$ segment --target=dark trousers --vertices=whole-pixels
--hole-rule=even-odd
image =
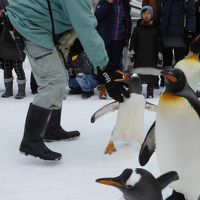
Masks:
[[[173,62],[173,49],[169,48],[163,48],[163,65],[164,67],[168,67],[172,66]],[[183,59],[186,55],[187,49],[183,48],[175,48],[174,51],[175,62],[177,62]]]
[[[117,41],[112,41],[108,44],[105,44],[106,49],[109,59],[109,61],[114,67],[115,65],[117,70],[122,70],[123,66],[122,68],[122,57],[123,49],[125,44],[124,40],[115,40]]]
[[[13,68],[14,69],[17,76],[17,79],[20,80],[25,80],[25,74],[23,68],[23,63],[19,61],[16,61],[4,59],[3,65],[4,67],[4,79],[8,79],[13,77],[12,72]]]
[[[142,83],[147,84],[147,88],[153,89],[157,87],[157,84],[159,80],[158,76],[154,75],[139,75],[141,79]]]

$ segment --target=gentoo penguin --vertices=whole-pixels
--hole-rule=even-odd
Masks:
[[[181,69],[174,68],[163,71],[162,72],[165,78],[166,84],[166,88],[164,92],[160,97],[157,112],[156,123],[151,128],[142,146],[139,158],[140,165],[145,165],[148,161],[156,146],[158,162],[161,172],[164,173],[170,170],[175,170],[179,175],[180,180],[172,184],[171,187],[175,190],[168,200],[176,199],[180,200],[185,198],[189,200],[197,200],[200,193],[200,172],[199,174],[200,165],[200,102],[192,89],[188,84],[185,75]]]
[[[133,74],[130,79],[125,81],[129,86],[130,94],[130,98],[126,99],[124,99],[124,102],[119,104],[119,102],[113,102],[101,108],[94,113],[91,119],[92,124],[93,123],[97,120],[96,119],[107,113],[111,111],[114,111],[118,109],[117,120],[116,118],[116,123],[112,131],[111,138],[106,148],[105,153],[107,153],[111,155],[116,149],[114,143],[114,141],[118,140],[123,141],[131,141],[134,139],[138,140],[141,144],[144,138],[144,119],[145,101],[144,97],[142,94],[142,86],[141,81],[138,75],[134,74]]]
[[[144,169],[140,168],[136,168],[134,171],[131,169],[125,169],[121,175],[117,177],[111,178],[102,178],[95,180],[99,183],[116,187],[117,188],[123,193],[123,199],[126,200],[163,200],[161,191],[170,183],[173,181],[178,180],[178,175],[175,171],[171,171],[157,178],[154,177],[151,173]]]
[[[185,74],[187,79],[188,83],[192,89],[193,89],[196,93],[198,84],[200,81],[200,62],[199,58],[200,50],[200,34],[199,36],[193,39],[190,46],[190,51],[192,54],[192,56],[186,58],[178,62],[174,67],[177,68],[181,69]]]

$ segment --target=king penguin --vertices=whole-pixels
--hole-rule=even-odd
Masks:
[[[197,89],[198,84],[200,81],[200,62],[199,58],[200,50],[200,36],[199,36],[195,38],[194,38],[191,43],[190,47],[190,51],[192,54],[192,56],[185,58],[177,63],[174,67],[177,68],[181,69],[185,74],[187,79],[188,83],[192,89],[196,92],[198,88]]]
[[[117,188],[123,193],[123,197],[119,200],[125,199],[123,200],[163,200],[161,191],[170,183],[173,181],[178,180],[178,175],[176,172],[172,171],[166,173],[157,178],[156,178],[148,171],[144,169],[140,168],[136,168],[135,170],[129,169],[125,169],[120,176],[119,176],[112,178],[102,178],[95,180],[99,183],[116,187]]]
[[[156,147],[157,151],[156,150],[159,167],[162,173],[172,170],[176,171],[179,175],[180,180],[170,185],[174,190],[173,194],[167,200],[183,200],[181,199],[197,200],[200,193],[200,156],[200,102],[192,89],[188,84],[185,75],[181,69],[173,68],[160,72],[164,75],[166,83],[166,88],[164,92],[160,97],[157,112],[155,127],[153,125],[148,133],[140,151],[139,159],[140,165],[145,165]]]
[[[96,119],[109,112],[112,111],[118,110],[117,116],[116,123],[112,131],[110,140],[105,150],[105,153],[107,153],[111,155],[116,149],[115,144],[114,146],[114,141],[126,141],[130,142],[134,139],[136,139],[141,145],[144,138],[144,117],[145,103],[145,99],[143,95],[142,94],[142,86],[141,81],[138,75],[136,74],[132,74],[130,79],[125,81],[129,86],[130,96],[131,97],[127,99],[125,98],[123,103],[120,103],[116,101],[106,105],[98,110],[94,113],[91,119],[92,124],[93,123],[97,120]]]

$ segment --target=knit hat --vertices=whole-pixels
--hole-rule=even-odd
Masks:
[[[148,10],[151,14],[153,17],[153,8],[151,6],[145,5],[147,6],[143,6],[141,9],[141,15],[144,11]]]

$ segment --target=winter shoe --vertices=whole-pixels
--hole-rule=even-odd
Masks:
[[[8,78],[10,79],[4,79],[5,89],[6,89],[4,95],[3,93],[1,97],[6,98],[13,96],[13,78]]]
[[[99,93],[99,98],[102,99],[106,99],[107,97],[107,92],[106,88],[104,84],[101,84],[99,88],[100,92]]]
[[[64,140],[75,138],[81,135],[79,131],[70,131],[68,132],[63,129],[60,124],[61,122],[61,109],[58,110],[52,110],[52,112],[49,123],[45,132],[44,139],[47,142],[55,141]]]
[[[93,90],[88,92],[83,91],[82,93],[82,97],[83,99],[87,99],[94,95],[94,91]]]
[[[69,93],[71,95],[82,94],[82,90],[81,87],[71,87]]]
[[[22,98],[26,97],[25,88],[26,84],[25,86],[26,82],[26,80],[17,80],[18,86],[18,92],[16,96],[15,95],[15,99],[24,99]]]
[[[47,127],[49,118],[50,118],[51,112],[50,110],[36,106],[37,105],[30,104],[26,119],[25,125],[24,134],[19,150],[26,155],[31,155],[39,158],[45,160],[57,160],[61,159],[62,155],[53,151],[52,151],[44,144],[43,139],[44,134],[46,127]]]

